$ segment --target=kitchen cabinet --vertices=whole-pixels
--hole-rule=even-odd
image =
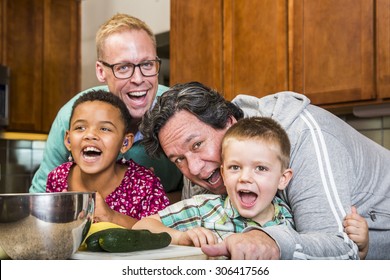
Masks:
[[[238,94],[248,94],[260,97],[268,94],[286,90],[296,91],[307,95],[314,104],[329,108],[333,108],[390,101],[390,0],[320,0],[219,0],[215,1],[199,0],[171,0],[171,84],[195,80],[202,82],[220,91],[230,100]]]
[[[316,104],[324,104],[375,99],[374,47],[374,1],[360,0],[326,0],[324,1],[295,1],[290,5],[291,23],[290,21],[292,31],[290,40],[292,44],[291,49],[291,76],[290,87],[295,91],[304,93]]]
[[[202,0],[198,1],[194,0],[186,1],[171,1],[171,19],[170,42],[170,84],[174,84],[178,82],[197,80],[215,88],[222,89],[223,83],[223,76],[222,35],[223,31],[222,12],[223,6],[220,0],[214,1]]]
[[[377,0],[377,14],[376,25],[377,35],[376,39],[377,49],[377,60],[376,58],[377,66],[376,71],[378,76],[376,77],[378,97],[383,99],[390,98],[390,0]]]
[[[8,131],[15,131],[47,133],[60,107],[80,90],[80,0],[0,0],[0,63],[7,65],[10,69],[10,87],[9,92],[10,102],[9,106],[10,110]]]

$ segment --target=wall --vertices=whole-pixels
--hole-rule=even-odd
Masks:
[[[7,139],[0,139],[0,193],[7,193],[14,192],[18,193],[27,192],[30,186],[32,178],[35,172],[43,158],[43,153],[45,145],[45,140],[29,139],[30,140]]]
[[[346,116],[339,116],[343,119],[349,124],[361,133],[376,142],[390,150],[390,116],[384,117],[362,118],[358,118],[352,115],[348,115]]]
[[[81,88],[86,89],[100,84],[97,79],[95,73],[96,52],[95,45],[95,36],[99,26],[116,13],[126,13],[137,17],[146,22],[151,28],[155,34],[163,33],[170,30],[170,0],[90,0],[83,0],[81,5],[82,15],[82,36],[81,40],[82,46],[82,73]]]

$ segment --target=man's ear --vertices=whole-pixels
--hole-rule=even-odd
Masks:
[[[226,129],[229,129],[232,125],[236,123],[237,121],[234,116],[229,116],[229,118],[226,124]]]
[[[132,147],[134,139],[134,134],[130,133],[129,133],[125,135],[122,146],[120,150],[120,151],[123,155],[125,153]]]
[[[293,173],[292,169],[288,168],[289,169],[285,169],[279,181],[278,190],[284,190],[287,186],[291,179],[293,175]]]
[[[70,139],[69,130],[67,130],[64,137],[64,143],[65,147],[69,150],[67,151],[71,151],[71,144]]]
[[[96,61],[95,69],[96,73],[96,76],[99,82],[104,83],[106,82],[106,74],[103,68],[104,66],[100,63],[102,62]]]

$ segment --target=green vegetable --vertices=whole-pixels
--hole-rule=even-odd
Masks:
[[[101,230],[92,234],[85,240],[86,250],[94,252],[100,252],[104,251],[111,252],[128,252],[163,248],[167,246],[171,243],[171,237],[167,232],[157,233],[153,233],[148,230],[131,230],[123,228],[110,228]]]
[[[101,235],[102,231],[99,231],[92,234],[85,240],[86,250],[94,252],[100,252],[105,251],[100,247],[99,243],[99,239]]]
[[[109,252],[128,252],[146,250],[157,249],[167,247],[171,242],[171,237],[168,233],[164,232],[160,233],[153,233],[148,230],[132,230],[121,228],[111,228],[99,232],[99,244],[102,249]]]

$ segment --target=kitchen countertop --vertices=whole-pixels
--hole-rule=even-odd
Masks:
[[[0,139],[9,140],[29,140],[34,141],[32,140],[42,141],[46,141],[48,136],[47,134],[28,133],[18,132],[12,132],[0,131]]]
[[[205,260],[209,258],[202,252],[200,248],[187,246],[169,245],[169,246],[161,249],[138,251],[134,252],[118,253],[100,252],[78,251],[70,257],[71,259],[78,260],[171,260],[175,259],[192,260]]]

